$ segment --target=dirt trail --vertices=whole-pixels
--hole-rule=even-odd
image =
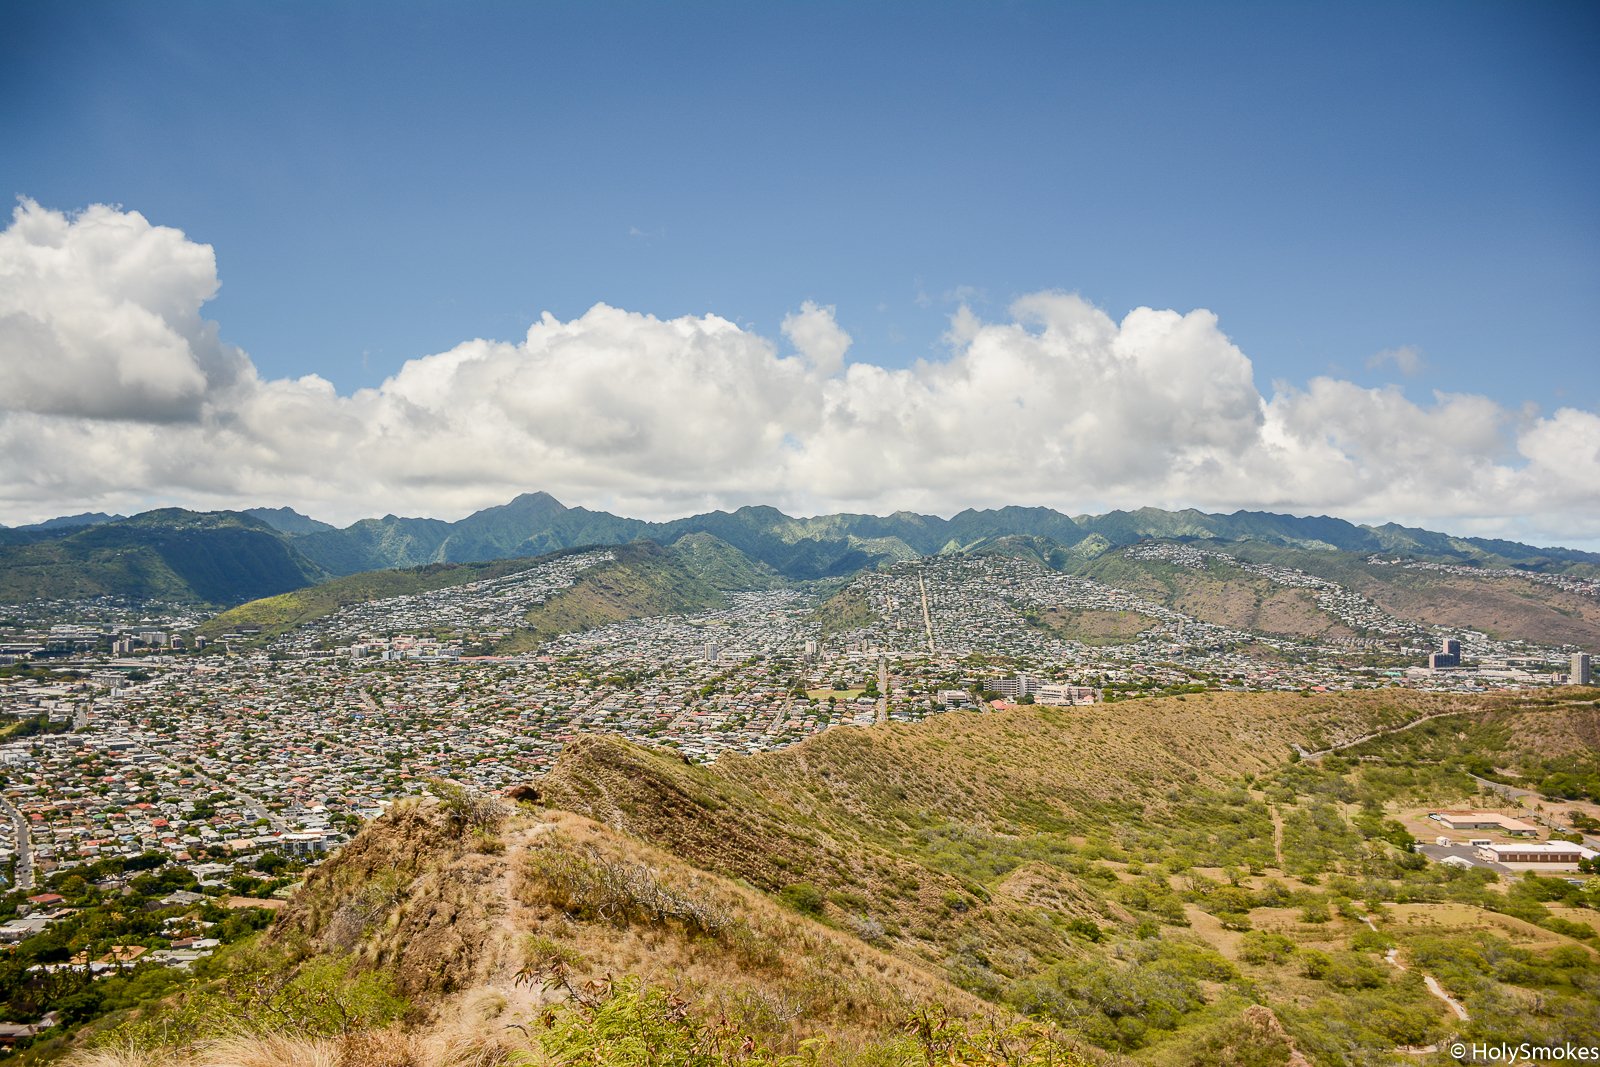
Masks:
[[[1446,1003],[1461,1021],[1469,1021],[1469,1014],[1463,1006],[1448,994],[1434,977],[1423,974],[1425,985],[1429,992]],[[1386,961],[1402,972],[1409,970],[1397,959],[1399,948],[1389,949],[1385,956]],[[1376,931],[1369,917],[1365,922]]]

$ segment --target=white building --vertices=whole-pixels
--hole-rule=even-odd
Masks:
[[[1481,847],[1478,854],[1483,859],[1501,864],[1516,870],[1576,870],[1580,859],[1592,859],[1600,853],[1581,845],[1564,842],[1514,843],[1492,844]]]
[[[1035,697],[1036,703],[1058,706],[1069,706],[1095,703],[1096,693],[1093,688],[1081,686],[1063,685],[1042,685],[1036,690]]]

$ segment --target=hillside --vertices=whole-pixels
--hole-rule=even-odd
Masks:
[[[696,577],[719,589],[730,590],[770,589],[781,588],[789,584],[784,577],[767,565],[753,559],[710,533],[698,532],[685,535],[671,544],[670,549]]]
[[[809,620],[819,626],[823,636],[867,626],[877,619],[866,597],[856,588],[846,588],[830,597],[810,613]]]
[[[696,575],[678,555],[647,539],[613,547],[614,559],[586,570],[570,585],[527,613],[523,626],[499,644],[500,651],[510,652],[533,648],[560,634],[590,629],[633,618],[708,610],[724,606],[727,602],[719,588]]]
[[[592,628],[632,618],[703,610],[724,606],[723,588],[761,588],[773,575],[730,547],[703,535],[682,548],[666,550],[648,540],[606,548],[613,558],[581,573],[575,582],[530,611],[515,632],[499,644],[502,650],[530,649],[561,633]],[[256,626],[268,638],[329,615],[346,606],[370,603],[514,575],[552,561],[591,550],[595,546],[580,546],[532,557],[468,563],[435,563],[415,567],[362,572],[241,605],[206,621],[197,631],[212,638],[243,626]]]
[[[1458,1023],[1414,972],[1421,960],[1489,1021],[1548,1039],[1591,1035],[1597,1002],[1583,975],[1600,974],[1587,912],[1540,901],[1585,898],[1560,879],[1490,885],[1479,875],[1427,864],[1397,847],[1417,805],[1486,803],[1458,762],[1418,771],[1408,739],[1420,731],[1456,738],[1452,714],[1489,732],[1526,731],[1580,749],[1578,770],[1597,766],[1593,730],[1574,732],[1595,692],[1475,698],[1380,690],[1331,696],[1208,694],[1069,709],[1021,706],[992,714],[948,713],[920,723],[828,731],[786,750],[699,767],[606,737],[580,738],[541,784],[548,802],[616,827],[694,863],[790,899],[812,899],[820,917],[870,938],[904,960],[936,966],[965,989],[1072,1028],[1103,1048],[1155,1063],[1206,1064],[1244,1028],[1249,1005],[1265,1003],[1312,1063],[1344,1063],[1439,1039]],[[1372,743],[1402,746],[1393,761],[1298,763],[1283,758],[1293,744],[1311,750],[1417,722]],[[1444,964],[1472,952],[1520,952],[1532,967],[1551,952],[1572,980],[1539,970],[1508,978]],[[1507,1024],[1504,1011],[1530,984],[1550,996],[1545,1013]],[[1465,903],[1414,928],[1390,921],[1413,901]],[[1190,982],[1141,1006],[1137,989]],[[1381,954],[1397,945],[1414,970],[1400,971]]]
[[[317,869],[263,937],[208,969],[211,982],[99,1026],[122,1067],[159,1063],[185,1049],[203,1065],[241,1062],[448,1065],[559,1062],[632,1063],[628,1041],[644,1043],[663,1063],[726,1064],[807,1052],[807,1063],[899,1062],[921,1046],[901,1029],[918,1010],[983,1027],[994,1008],[930,972],[774,902],[760,893],[571,813],[448,801],[409,802],[371,824],[336,858]],[[1058,1067],[1094,1063],[1063,1037],[1054,1045]],[[79,1052],[75,1061],[85,1066],[107,1062],[96,1052]]]
[[[1119,645],[1130,641],[1146,631],[1158,625],[1159,621],[1136,612],[1089,609],[1077,610],[1055,607],[1050,607],[1038,613],[1025,616],[1029,623],[1043,628],[1062,640],[1075,640],[1089,646]]]
[[[198,513],[175,509],[162,509],[115,521],[57,528],[60,536],[27,544],[0,545],[0,602],[17,602],[37,598],[66,598],[111,596],[218,605],[236,604],[325,580],[328,574],[298,551],[289,538],[253,516],[229,512]]]
[[[783,751],[702,766],[605,735],[578,736],[520,809],[434,781],[436,799],[402,801],[311,875],[267,931],[204,962],[193,985],[97,1020],[74,1036],[73,1067],[270,1063],[694,1065],[801,1063],[819,1067],[1136,1064],[1170,1066],[1416,1062],[1408,1049],[1457,1041],[1590,1045],[1600,1038],[1600,897],[1560,878],[1509,877],[1429,862],[1409,848],[1426,812],[1450,805],[1505,806],[1469,777],[1466,762],[1505,745],[1588,772],[1600,768],[1592,689],[1476,697],[1379,690],[1332,695],[1198,694],[1082,708],[1017,707],[991,714],[952,712],[918,723],[831,730]],[[1349,755],[1297,761],[1282,754],[1335,743]],[[35,1051],[41,1059],[65,1050],[60,1036]]]
[[[246,603],[214,617],[197,628],[197,632],[213,638],[243,626],[260,626],[263,636],[271,637],[337,611],[340,607],[420,593],[513,574],[569,553],[559,552],[537,557],[464,564],[433,564],[411,568],[373,571],[330,580],[324,583]]]
[[[1074,572],[1113,587],[1125,589],[1208,622],[1231,627],[1286,635],[1340,637],[1354,633],[1336,618],[1319,609],[1314,591],[1281,585],[1213,558],[1198,569],[1151,559],[1134,559],[1124,552],[1113,551],[1072,568]],[[1310,553],[1292,550],[1277,550],[1273,560],[1289,567]],[[1236,547],[1217,545],[1217,552]]]
[[[1392,615],[1425,623],[1474,628],[1487,632],[1492,638],[1594,647],[1600,643],[1600,601],[1536,579],[1532,574],[1516,569],[1444,570],[1369,562],[1368,557],[1349,553],[1295,551],[1262,544],[1200,544],[1196,547],[1212,547],[1247,560],[1297,568],[1340,583],[1370,599]]]

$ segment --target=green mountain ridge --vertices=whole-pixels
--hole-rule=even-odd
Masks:
[[[207,604],[234,604],[325,581],[330,574],[301,554],[285,535],[253,516],[232,512],[199,513],[173,508],[146,512],[132,518],[64,529],[61,536],[26,544],[0,544],[0,603],[35,599],[113,596]]]
[[[455,522],[387,516],[299,538],[296,546],[331,573],[537,554],[582,544],[622,543],[644,537],[668,545],[689,534],[707,533],[793,581],[837,578],[888,559],[979,549],[1007,537],[1044,538],[1083,557],[1148,538],[1262,543],[1312,551],[1397,552],[1486,565],[1549,570],[1600,566],[1600,554],[1561,548],[1544,548],[1501,540],[1461,537],[1391,524],[1370,528],[1327,516],[1307,517],[1242,511],[1227,515],[1148,508],[1074,517],[1046,508],[1011,507],[964,511],[948,519],[902,511],[886,516],[844,513],[797,519],[769,506],[753,506],[656,523],[563,506],[547,493],[532,493]]]
[[[951,552],[990,552],[1022,556],[1058,570],[1078,568],[1115,548],[1148,539],[1171,539],[1243,552],[1290,550],[1327,555],[1398,554],[1451,563],[1552,573],[1600,574],[1600,554],[1440,533],[1396,525],[1358,526],[1340,519],[1239,511],[1229,516],[1149,508],[1072,517],[1047,508],[968,509],[948,519],[905,512],[882,516],[844,513],[797,519],[767,505],[713,512],[657,523],[566,506],[543,492],[521,495],[506,505],[485,509],[456,522],[389,515],[336,529],[286,508],[203,514],[167,508],[124,519],[78,516],[92,525],[46,525],[0,532],[0,601],[112,595],[226,605],[277,595],[328,579],[391,569],[531,558],[588,545],[619,545],[646,538],[661,545],[685,545],[685,564],[719,588],[768,588],[787,583],[843,581],[855,573],[894,561]]]

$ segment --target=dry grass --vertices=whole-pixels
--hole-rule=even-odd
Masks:
[[[550,803],[627,831],[704,870],[720,872],[772,892],[806,881],[828,894],[827,916],[841,926],[873,930],[873,942],[918,965],[940,965],[963,938],[977,937],[996,950],[1025,950],[1047,960],[1071,953],[1070,941],[1040,915],[1075,916],[1124,921],[1117,908],[1057,870],[1020,871],[984,892],[918,861],[922,828],[952,825],[1001,834],[1098,832],[1126,818],[1162,818],[1174,790],[1237,786],[1241,774],[1275,769],[1294,742],[1312,750],[1440,713],[1513,709],[1518,696],[1460,696],[1391,689],[1332,694],[1206,694],[1119,702],[1085,708],[1014,707],[992,714],[952,712],[919,723],[826,732],[782,751],[749,757],[726,755],[713,767],[686,765],[674,756],[605,737],[580,737],[541,784]],[[962,894],[986,896],[983,906],[954,910],[947,901]]]
[[[1075,610],[1049,606],[1037,616],[1041,624],[1059,638],[1065,640],[1077,640],[1092,646],[1126,643],[1158,624],[1156,619],[1132,611]]]
[[[463,1021],[421,1030],[407,1030],[401,1027],[361,1031],[338,1037],[301,1037],[286,1035],[260,1035],[238,1036],[181,1047],[145,1050],[107,1048],[76,1051],[63,1060],[64,1067],[490,1067],[538,1056],[530,1042],[510,1040],[490,1026]]]
[[[305,953],[350,952],[357,967],[387,970],[414,1004],[406,1026],[335,1038],[252,1037],[135,1054],[106,1050],[78,1052],[73,1064],[85,1067],[222,1067],[226,1064],[327,1064],[339,1067],[486,1067],[517,1057],[539,1058],[530,1034],[545,1011],[569,998],[566,989],[632,974],[685,1000],[699,1016],[719,1018],[779,1052],[799,1053],[802,1040],[823,1038],[835,1063],[882,1042],[916,1007],[939,1006],[966,1018],[996,1009],[944,982],[918,963],[881,952],[838,930],[802,918],[753,891],[570,812],[511,813],[500,828],[501,854],[477,852],[469,835],[454,837],[442,806],[426,802],[378,819],[342,854],[323,866],[269,934],[272,944]],[[546,985],[534,964],[553,956],[565,961],[566,982]]]
[[[866,1047],[894,1029],[917,1006],[942,1005],[962,1016],[991,1013],[994,1007],[951,986],[920,965],[875,949],[847,934],[791,913],[761,894],[692,867],[658,849],[566,812],[549,812],[546,827],[525,834],[524,864],[513,889],[519,906],[512,924],[558,947],[572,962],[570,980],[574,985],[627,973],[674,992],[707,1014],[724,1016],[779,1051],[795,1053],[806,1038],[825,1037],[840,1048]],[[615,908],[609,921],[574,905],[567,879],[549,877],[551,869],[566,869],[575,859],[590,868],[633,871],[641,898],[674,901],[672,908]],[[716,915],[718,922],[705,925],[694,915]],[[677,911],[685,900],[695,903],[692,910]]]

